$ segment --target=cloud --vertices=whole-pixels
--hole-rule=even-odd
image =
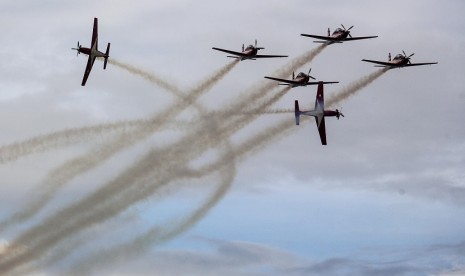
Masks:
[[[425,204],[439,202],[463,208],[464,200],[465,131],[462,114],[465,98],[464,69],[460,61],[464,59],[463,12],[462,1],[413,3],[365,1],[360,5],[338,1],[295,2],[291,4],[280,1],[251,3],[240,1],[231,6],[212,0],[201,4],[191,1],[139,1],[135,3],[104,1],[84,1],[79,6],[58,1],[48,1],[29,5],[16,1],[5,1],[0,12],[0,29],[4,35],[0,81],[0,119],[2,144],[65,127],[86,125],[114,119],[137,118],[162,108],[172,100],[170,96],[111,66],[105,71],[94,67],[88,87],[79,86],[86,60],[69,50],[79,39],[83,45],[89,43],[92,18],[97,15],[101,20],[100,31],[103,42],[112,41],[112,55],[174,79],[182,88],[225,62],[224,56],[211,51],[212,46],[236,48],[257,38],[266,51],[295,56],[313,47],[312,41],[299,37],[300,33],[325,33],[327,27],[333,29],[341,24],[354,25],[354,35],[380,35],[376,40],[331,46],[310,65],[317,76],[341,81],[340,85],[326,89],[329,95],[359,76],[372,72],[373,68],[360,62],[360,58],[385,58],[388,52],[415,52],[414,61],[439,61],[438,66],[390,71],[371,86],[363,90],[363,94],[344,103],[345,119],[327,121],[329,147],[320,147],[315,126],[307,122],[244,163],[235,186],[270,189],[286,177],[299,179],[302,186],[354,191],[369,190],[390,195],[393,203],[398,196],[420,198]],[[49,170],[50,164],[83,150],[75,147],[34,157],[2,168],[2,210],[18,208],[20,200],[13,200],[37,182],[37,175]],[[238,92],[279,65],[282,61],[244,62],[201,102],[209,107],[220,108],[236,97]],[[229,270],[240,273],[247,273],[232,265],[243,262],[253,270],[272,260],[271,251],[255,243],[233,242],[217,245],[216,250]],[[416,268],[407,264],[389,267],[372,265],[349,258],[335,256],[319,262],[299,263],[293,268],[308,269],[327,269],[336,272],[345,265],[355,271],[380,273],[408,271]],[[314,88],[292,89],[276,104],[276,108],[291,108],[295,98],[313,106]],[[266,116],[242,132],[243,137],[272,124],[280,118],[288,118],[292,127],[292,114]],[[81,177],[75,182],[81,187],[98,186],[105,172],[97,170],[87,186]],[[201,269],[201,261],[218,261],[206,253],[190,266]],[[176,252],[160,252],[159,259],[175,259]],[[195,259],[196,251],[183,256]],[[183,270],[181,261],[175,269]],[[124,164],[123,158],[112,161]],[[305,194],[313,190],[297,190]],[[284,261],[280,268],[289,268]],[[391,21],[393,13],[399,20]],[[304,234],[296,239],[306,240]],[[341,211],[348,207],[338,205]]]
[[[387,251],[383,249],[367,252],[364,257],[336,257],[320,260],[311,259],[307,257],[300,256],[282,249],[254,242],[240,241],[229,241],[199,237],[195,237],[192,241],[200,242],[201,246],[196,249],[159,249],[140,259],[130,263],[126,263],[127,267],[119,267],[123,264],[116,265],[113,270],[107,271],[108,275],[143,275],[149,271],[158,275],[290,275],[294,276],[313,275],[397,275],[459,275],[460,269],[455,266],[464,265],[463,262],[455,263],[446,259],[460,258],[464,255],[453,250],[457,245],[443,245],[440,253],[436,249],[405,249],[401,251]],[[386,256],[393,261],[380,262],[373,260],[376,254]],[[437,267],[437,260],[442,258],[447,261]],[[102,272],[96,272],[96,276]]]

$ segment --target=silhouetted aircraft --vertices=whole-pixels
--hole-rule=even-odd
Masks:
[[[258,55],[258,50],[266,49],[262,47],[257,47],[257,40],[255,40],[255,46],[251,45],[247,46],[244,50],[244,43],[242,46],[242,52],[238,52],[219,48],[213,47],[212,49],[228,53],[229,54],[234,55],[232,56],[226,56],[229,57],[234,58],[242,60],[248,60],[246,59],[254,60],[258,58],[274,58],[283,57],[287,57],[289,56],[281,55]]]
[[[399,54],[394,57],[395,58],[391,60],[391,54],[389,53],[387,62],[371,60],[363,59],[361,60],[363,61],[377,64],[376,67],[387,67],[391,69],[396,68],[415,66],[428,65],[436,64],[439,62],[418,63],[412,63],[411,64],[410,59],[414,54],[413,52],[411,55],[407,56],[403,50],[403,54]]]
[[[315,117],[316,122],[320,138],[322,145],[327,145],[326,137],[325,124],[325,117],[335,116],[338,120],[340,116],[345,117],[337,108],[335,111],[329,110],[324,110],[324,99],[323,86],[323,82],[319,82],[318,85],[317,93],[315,102],[315,106],[314,110],[306,111],[300,111],[299,104],[297,100],[295,100],[295,117],[296,125],[299,125],[300,121],[300,115],[312,116]]]
[[[320,41],[315,41],[313,42],[320,43],[325,43],[328,45],[335,43],[341,43],[347,41],[360,40],[365,39],[369,39],[379,37],[377,36],[351,37],[350,30],[355,26],[351,26],[351,27],[347,29],[341,24],[342,28],[337,28],[330,36],[330,30],[328,27],[328,34],[327,36],[323,36],[306,34],[301,34],[301,36],[304,36],[313,38],[320,39]]]
[[[88,77],[92,69],[94,62],[97,57],[101,57],[104,58],[104,69],[106,69],[107,62],[109,55],[110,43],[107,44],[106,52],[105,53],[98,51],[98,19],[94,18],[93,30],[91,44],[91,48],[82,47],[78,40],[77,47],[71,49],[77,51],[77,56],[80,52],[89,56],[84,75],[81,85],[85,86]]]
[[[265,78],[281,82],[283,82],[278,84],[280,85],[287,85],[292,87],[292,88],[300,86],[315,85],[319,83],[320,82],[315,81],[315,82],[310,81],[310,79],[316,80],[315,78],[310,75],[311,69],[311,67],[306,75],[304,72],[301,72],[295,77],[294,71],[292,76],[292,80],[283,79],[279,78],[265,76],[264,78]],[[340,82],[323,82],[323,84],[329,84],[338,83]]]

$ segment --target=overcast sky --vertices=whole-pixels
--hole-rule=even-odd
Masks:
[[[327,98],[378,69],[360,59],[387,60],[388,54],[413,53],[412,62],[438,62],[437,65],[390,70],[338,106],[343,108],[344,119],[326,118],[328,146],[321,146],[314,120],[305,120],[295,127],[293,113],[265,114],[225,140],[233,149],[271,126],[287,120],[294,127],[236,161],[231,159],[226,171],[198,179],[180,179],[129,206],[108,219],[78,231],[56,246],[48,248],[39,261],[27,263],[16,272],[61,275],[72,272],[100,275],[465,275],[465,51],[465,1],[418,1],[170,1],[4,1],[0,5],[1,61],[0,70],[0,145],[7,146],[36,136],[66,129],[148,117],[177,101],[171,92],[112,64],[102,71],[102,62],[96,62],[85,87],[80,86],[87,58],[70,50],[78,41],[84,46],[90,46],[93,17],[99,17],[99,47],[103,52],[107,42],[111,42],[110,58],[148,72],[186,91],[232,60],[211,47],[236,50],[257,40],[263,54],[289,55],[289,58],[240,62],[198,101],[207,110],[226,109],[243,95],[293,58],[319,46],[300,33],[324,35],[343,24],[356,36],[379,35],[376,39],[356,41],[328,46],[310,63],[296,69],[296,73],[312,68],[312,75],[320,80],[341,82],[324,87]],[[189,132],[186,124],[204,120],[195,109],[189,108],[172,118],[171,128],[136,143],[66,183],[43,210],[28,220],[0,230],[0,252],[23,233],[120,175],[154,148],[161,148]],[[112,139],[114,133],[104,134],[0,164],[0,223],[29,204],[46,183],[51,171],[80,154],[98,149]],[[316,86],[290,89],[271,109],[293,109],[293,100],[299,100],[301,108],[313,108]],[[192,163],[198,166],[220,156],[225,147],[213,147]],[[131,241],[154,229],[160,229],[159,240],[138,244]],[[217,193],[219,199],[197,218],[195,214]],[[194,218],[193,222],[182,228],[183,219]],[[228,176],[233,181],[221,183]]]

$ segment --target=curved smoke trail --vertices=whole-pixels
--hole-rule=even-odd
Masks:
[[[149,250],[155,244],[159,244],[169,240],[188,230],[199,221],[221,200],[231,187],[236,173],[235,166],[235,155],[230,145],[227,145],[222,159],[228,159],[228,164],[217,170],[211,170],[211,165],[204,168],[188,172],[187,173],[197,178],[205,176],[218,171],[221,181],[216,189],[207,200],[191,214],[182,219],[177,222],[171,222],[168,226],[164,225],[163,227],[156,226],[151,228],[143,234],[128,242],[111,247],[103,250],[99,250],[92,254],[86,254],[85,257],[74,263],[65,274],[72,275],[89,275],[94,270],[99,267],[111,265],[140,255]],[[48,260],[53,264],[57,260]]]
[[[143,172],[153,170],[153,167],[168,168],[177,158],[172,159],[168,158],[162,162],[151,156],[145,158],[134,167],[129,169],[128,173],[124,173],[114,182],[93,194],[90,198],[64,209],[45,223],[34,228],[22,235],[17,239],[17,243],[22,244],[33,245],[34,249],[28,249],[24,253],[20,253],[16,256],[5,261],[1,266],[7,271],[15,267],[36,257],[43,249],[47,249],[68,236],[67,231],[71,234],[75,231],[79,231],[88,227],[89,223],[93,224],[101,221],[99,217],[92,214],[85,214],[86,209],[90,206],[98,205],[99,208],[103,208],[107,204],[106,208],[108,212],[104,215],[104,220],[108,215],[112,216],[128,206],[122,205],[113,198],[115,205],[111,205],[112,201],[107,201],[105,197],[106,192],[110,192],[110,194],[118,194],[118,190],[122,189],[125,183],[136,183],[145,177],[137,176]],[[177,145],[185,151],[185,143],[189,143],[194,139],[190,138],[195,136],[194,141],[204,133],[206,129],[202,129],[189,137],[188,141]],[[289,74],[293,71],[291,67],[287,67],[278,71],[280,77],[284,74]],[[315,51],[311,51],[302,57],[308,60],[316,56]],[[306,63],[305,60],[294,61],[292,66],[299,66]],[[194,148],[190,145],[187,149],[194,150],[195,155],[189,154],[189,156],[194,156],[202,150]],[[175,150],[172,156],[178,157],[182,151],[178,150],[174,146]],[[261,95],[267,93],[262,89],[252,96]],[[154,153],[161,155],[170,153],[162,150]],[[140,194],[135,196],[133,200],[138,200],[145,194]],[[227,138],[231,131],[227,129],[224,138]],[[75,221],[69,220],[73,215],[77,216]],[[40,239],[34,243],[34,237]],[[324,47],[319,47],[317,50],[321,51]],[[107,203],[99,203],[100,199]],[[53,223],[53,221],[60,221],[60,223]],[[165,182],[171,180],[166,178]],[[94,205],[85,203],[96,203]],[[207,144],[207,148],[212,145]],[[147,164],[152,164],[152,166],[147,166]],[[86,224],[82,221],[88,221]],[[98,201],[93,200],[94,198]]]
[[[114,263],[118,260],[126,259],[130,257],[141,253],[142,250],[147,250],[152,246],[174,237],[186,229],[182,227],[166,230],[155,227],[127,243],[117,245],[103,252],[99,250],[94,254],[88,256],[70,268],[69,272],[88,272],[96,266],[98,267],[103,264]],[[233,150],[232,156],[239,162],[277,140],[286,137],[295,127],[293,123],[293,118],[289,119],[285,119],[268,128],[237,146]],[[385,73],[387,70],[382,69],[351,83],[351,84],[334,94],[329,101],[330,105],[336,105],[353,95]],[[200,169],[196,173],[200,175],[206,175],[227,166],[231,157],[226,155],[211,164]],[[193,215],[190,219],[194,224],[197,218]],[[245,113],[248,114],[263,114],[258,112],[254,113]]]
[[[85,154],[70,160],[61,165],[48,174],[45,179],[39,186],[39,191],[31,201],[22,209],[4,220],[0,224],[0,232],[6,228],[29,219],[40,211],[54,196],[58,190],[75,177],[86,172],[107,160],[118,152],[138,141],[142,140],[163,127],[168,123],[170,118],[174,118],[176,114],[193,104],[200,114],[206,114],[206,109],[194,101],[206,92],[216,83],[224,77],[227,73],[231,71],[238,62],[235,60],[224,66],[203,80],[198,84],[185,96],[181,91],[176,91],[176,87],[160,80],[156,76],[122,63],[114,61],[113,62],[124,68],[129,68],[131,72],[144,76],[144,78],[151,80],[157,85],[163,85],[164,88],[173,90],[181,100],[169,107],[164,111],[155,115],[148,119],[134,121],[130,121],[132,129],[121,133],[112,140],[92,150]],[[124,125],[128,122],[123,122],[115,125]],[[55,133],[53,137],[57,137],[62,136]],[[93,127],[92,130],[99,129],[99,127]]]
[[[69,146],[77,143],[81,143],[100,136],[106,135],[112,132],[127,131],[131,131],[132,128],[141,126],[147,123],[147,119],[142,119],[138,120],[133,120],[122,122],[98,124],[99,125],[65,129],[47,134],[37,136],[26,140],[5,145],[0,147],[0,164],[3,164],[14,161],[21,157],[36,153],[43,152],[52,149]]]

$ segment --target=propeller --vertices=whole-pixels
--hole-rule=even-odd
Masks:
[[[293,71],[292,78],[294,81],[295,77],[295,72]]]
[[[342,108],[341,106],[341,110],[340,112],[337,108],[336,111],[336,116],[339,121],[340,116],[344,117],[344,115],[342,113]]]
[[[242,46],[242,52],[244,52],[244,43]]]
[[[257,47],[257,41],[255,38],[255,47],[257,50],[266,49],[262,47]]]
[[[328,36],[330,36],[330,28],[328,28],[327,32],[328,30]]]
[[[414,54],[415,53],[413,53],[408,56],[406,54],[403,49],[402,51],[404,55],[405,59],[407,59],[409,64],[411,64],[410,59]]]
[[[350,35],[350,30],[355,26],[353,25],[347,29],[345,27],[342,23],[341,25],[346,32],[347,32],[349,37],[352,38],[351,33]]]
[[[348,31],[352,29],[354,26],[353,25],[349,28],[347,30],[343,24],[340,25],[342,26],[344,30]]]
[[[310,68],[307,75],[308,75],[308,77],[314,80],[317,80],[315,78],[310,75],[311,69],[312,68]]]
[[[76,50],[77,52],[77,57],[80,53],[79,49],[80,50],[81,49],[81,45],[79,44],[79,40],[77,43],[77,48],[71,48],[72,50]]]

